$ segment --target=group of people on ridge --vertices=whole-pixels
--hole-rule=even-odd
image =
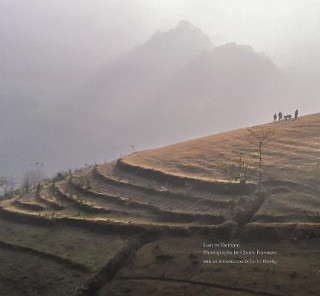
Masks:
[[[291,114],[285,115],[283,116],[282,112],[280,110],[278,113],[278,117],[276,112],[273,116],[274,121],[277,121],[277,118],[280,122],[284,117],[284,120],[290,119],[292,118]],[[296,109],[294,115],[294,117],[296,120],[299,114],[298,109]]]

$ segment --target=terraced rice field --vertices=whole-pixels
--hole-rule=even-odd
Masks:
[[[288,295],[294,291],[288,284],[282,289],[276,285],[270,290],[255,280],[249,290],[239,282],[230,284],[223,279],[223,285],[209,278],[215,274],[215,270],[199,268],[199,277],[174,269],[171,263],[183,266],[188,270],[197,269],[201,261],[198,256],[195,265],[184,265],[181,258],[186,255],[177,252],[177,248],[184,250],[183,244],[195,246],[195,241],[209,238],[232,240],[285,240],[292,242],[303,240],[304,230],[320,229],[316,214],[320,207],[320,132],[320,113],[296,119],[266,125],[279,130],[279,137],[263,147],[263,195],[257,195],[257,179],[252,173],[245,184],[227,182],[216,164],[236,148],[239,153],[251,158],[250,168],[257,167],[257,160],[251,156],[258,150],[247,141],[248,131],[243,129],[211,136],[161,148],[132,154],[115,161],[89,167],[71,174],[63,174],[32,187],[26,194],[2,201],[0,205],[0,248],[9,254],[16,253],[23,257],[30,253],[30,258],[41,258],[43,264],[63,265],[70,277],[69,285],[55,274],[53,266],[44,272],[57,279],[51,285],[63,284],[66,288],[53,288],[55,295],[65,295],[65,291],[73,291],[71,295],[90,295],[92,289],[100,295],[118,295],[146,293],[154,296],[166,290],[167,295],[182,288],[193,293],[232,295]],[[170,252],[169,263],[161,265],[155,258],[149,247],[158,245],[159,234],[162,238],[163,252]],[[189,237],[173,247],[166,244],[178,237]],[[144,245],[148,259],[140,252],[131,263],[129,259]],[[14,281],[22,282],[27,270],[21,269]],[[293,250],[301,257],[304,249],[286,245],[287,250]],[[300,295],[317,295],[318,287],[314,288]],[[278,269],[281,281],[288,277],[284,269]],[[303,281],[296,283],[298,293],[303,293]],[[303,270],[308,283],[313,283],[312,275]],[[42,288],[25,295],[54,295],[40,293]],[[270,271],[263,270],[259,273],[266,275]],[[310,263],[310,270],[318,269]],[[35,280],[28,275],[27,280]],[[122,267],[123,271],[116,275]]]
[[[232,211],[232,197],[226,181],[217,166],[217,161],[235,147],[244,155],[250,156],[257,149],[247,142],[248,131],[243,129],[194,140],[162,148],[132,154],[116,161],[99,165],[80,171],[55,182],[42,183],[37,192],[36,187],[27,194],[2,203],[2,210],[49,218],[69,217],[93,220],[115,221],[127,224],[160,225],[190,226],[203,225],[221,225],[229,222],[238,224],[240,228],[247,222],[272,223],[309,223],[306,213],[318,208],[320,204],[317,171],[319,160],[319,137],[317,133],[320,122],[318,114],[266,125],[279,130],[279,137],[264,147],[263,179],[268,197],[259,204],[254,195],[254,185],[257,181],[253,176],[248,182],[248,190],[240,198],[237,218]],[[256,160],[252,158],[252,166],[256,166]]]

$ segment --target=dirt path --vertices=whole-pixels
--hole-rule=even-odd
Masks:
[[[158,231],[147,231],[137,236],[128,242],[128,244],[121,249],[96,275],[85,284],[79,288],[75,295],[76,296],[91,296],[95,295],[101,288],[113,279],[121,268],[125,266],[129,258],[130,258],[143,246],[148,243],[156,240],[160,237],[161,233]]]

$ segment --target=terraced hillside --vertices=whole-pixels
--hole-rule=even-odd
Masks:
[[[283,239],[289,243],[278,247],[283,250],[283,260],[289,261],[285,254],[289,250],[299,258],[304,252],[305,229],[319,231],[319,222],[316,213],[320,206],[319,166],[320,158],[320,113],[291,120],[283,121],[265,125],[279,130],[279,137],[263,147],[263,180],[264,194],[257,195],[257,179],[253,175],[244,183],[227,182],[217,163],[234,150],[252,159],[251,169],[257,166],[257,160],[251,156],[258,149],[248,142],[248,129],[242,129],[177,144],[157,149],[135,153],[112,162],[88,167],[70,174],[60,173],[54,178],[33,186],[27,193],[1,202],[0,213],[1,237],[0,241],[1,257],[6,258],[18,253],[14,263],[19,272],[15,276],[5,295],[95,295],[99,290],[99,295],[182,295],[169,293],[183,289],[202,295],[253,295],[318,295],[319,286],[313,287],[313,271],[319,268],[308,261],[302,274],[304,281],[298,282],[296,275],[287,278],[293,271],[291,266],[286,265],[281,267],[272,289],[257,279],[251,288],[245,287],[248,279],[244,278],[234,283],[223,278],[223,272],[235,272],[225,267],[219,269],[218,282],[210,277],[217,269],[201,266],[201,241],[210,239],[249,242],[254,244],[265,238],[273,243]],[[27,258],[35,269],[40,264],[48,269],[42,271],[46,278],[39,274],[30,276],[30,270],[18,263]],[[319,258],[317,239],[309,246],[313,258]],[[259,267],[258,270],[247,270],[249,275],[255,272],[263,278],[269,270]],[[58,269],[66,269],[67,279],[59,276]],[[307,282],[310,290],[307,294],[301,294],[305,287]],[[41,285],[35,280],[36,276],[41,278]],[[7,281],[2,275],[0,284]],[[6,265],[9,273],[15,271]],[[159,288],[169,284],[170,289]],[[28,290],[30,285],[37,288]],[[189,256],[186,262],[183,256]]]
[[[306,223],[311,221],[305,213],[315,211],[320,208],[320,113],[296,119],[272,123],[264,125],[278,130],[279,136],[264,147],[263,170],[263,180],[268,196],[254,214],[246,228],[253,226],[258,223],[263,223],[267,227],[274,223],[280,223],[286,225],[292,224],[292,228],[297,223]],[[257,151],[257,147],[248,142],[248,129],[241,129],[229,132],[189,141],[157,149],[145,151],[124,157],[119,162],[119,167],[128,172],[135,172],[140,176],[166,179],[170,182],[185,181],[194,182],[195,188],[200,183],[214,183],[223,178],[216,164],[225,155],[231,154],[233,150],[248,156]],[[251,161],[256,164],[255,158]],[[258,180],[252,178],[253,182]]]

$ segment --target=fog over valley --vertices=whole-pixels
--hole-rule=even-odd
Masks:
[[[317,113],[320,109],[320,85],[319,81],[320,50],[317,12],[320,7],[316,1],[311,1],[302,9],[299,1],[267,1],[260,1],[260,6],[254,1],[184,1],[99,1],[33,1],[27,4],[20,1],[0,0],[1,37],[0,48],[0,175],[21,178],[34,162],[41,162],[46,175],[50,177],[57,171],[111,160],[135,151],[157,147],[224,131],[271,121],[274,112],[293,113],[297,107],[301,114]],[[196,12],[202,12],[207,8],[208,12],[201,19]],[[251,4],[240,6],[237,2],[245,2]]]

